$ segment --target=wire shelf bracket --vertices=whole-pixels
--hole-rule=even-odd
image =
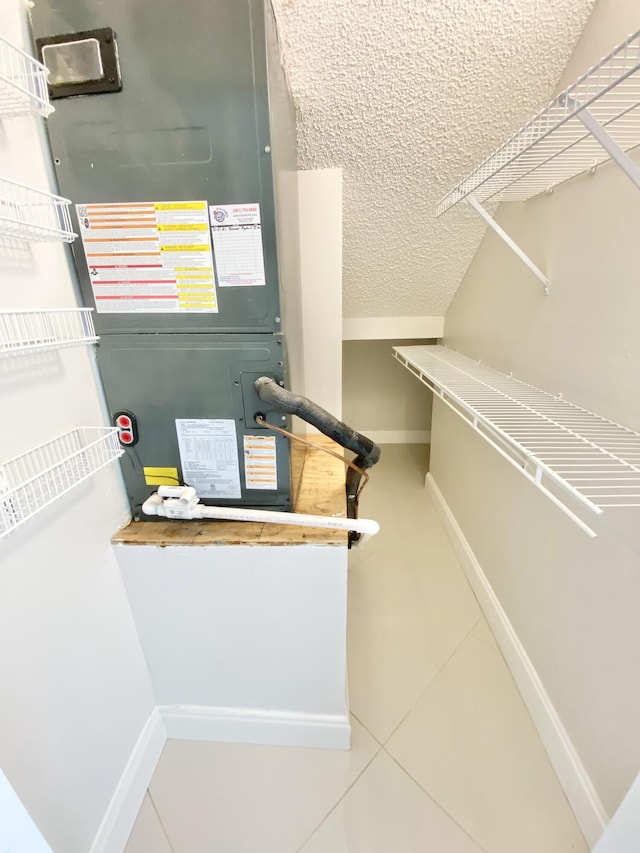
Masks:
[[[569,106],[576,110],[576,116],[599,143],[632,181],[639,190],[640,188],[640,168],[619,145],[591,113],[574,99],[567,96],[566,100]]]
[[[438,203],[435,215],[439,216],[465,199],[519,256],[543,283],[547,293],[549,287],[547,279],[519,247],[500,229],[482,206],[485,201],[524,201],[544,192],[550,192],[556,187],[579,174],[593,170],[603,162],[613,159],[640,189],[640,169],[627,152],[640,145],[640,29],[588,71],[498,148]]]
[[[592,518],[602,516],[607,508],[640,506],[640,433],[632,430],[441,346],[393,347],[393,356],[434,393],[589,536],[597,535],[579,513]]]
[[[72,229],[69,208],[71,201],[56,195],[43,191],[0,177],[0,236],[25,241],[54,241],[73,242],[77,236]]]
[[[96,343],[99,339],[95,333],[91,308],[77,308],[73,309],[21,310],[0,312],[0,357],[32,352],[51,350]]]
[[[498,235],[516,254],[543,284],[545,294],[548,295],[550,290],[550,283],[548,278],[510,236],[497,224],[493,218],[471,194],[466,199],[467,203],[477,212]]]
[[[37,114],[47,117],[54,109],[49,100],[47,81],[49,71],[45,66],[0,35],[0,117],[20,117]]]
[[[79,427],[6,462],[0,465],[0,539],[8,535],[49,505],[124,453],[118,442],[116,429],[103,427]]]

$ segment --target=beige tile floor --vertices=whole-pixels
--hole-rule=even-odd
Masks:
[[[349,680],[354,740],[351,752],[170,741],[164,750],[125,853],[480,853],[587,853],[588,849],[509,672],[424,489],[425,449],[420,446],[387,446],[362,499],[361,514],[379,519],[383,530],[363,551],[351,551],[349,587]]]

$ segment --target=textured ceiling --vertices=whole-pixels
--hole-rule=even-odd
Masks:
[[[284,60],[298,114],[299,168],[306,169],[340,167],[344,170],[344,315],[348,317],[443,315],[471,260],[486,226],[462,205],[435,220],[435,206],[440,197],[553,96],[559,78],[593,6],[595,0],[273,0]]]

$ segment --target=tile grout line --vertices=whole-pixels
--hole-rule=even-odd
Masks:
[[[374,760],[384,749],[382,745],[374,738],[379,747],[367,762],[360,772],[349,786],[345,790],[336,802],[323,818],[319,822],[312,831],[305,839],[303,843],[297,848],[296,853],[302,853],[304,848],[336,809],[359,780]]]
[[[405,721],[465,641],[470,637],[481,622],[484,616],[473,590],[470,590],[480,610],[480,614],[453,649],[449,655],[433,675],[416,700],[404,715],[386,739],[380,739],[369,730],[355,714],[351,711],[353,717],[381,747],[373,758],[383,752],[399,767],[403,774],[420,789],[438,809],[451,820],[454,825],[482,851],[486,853],[486,848],[470,835],[464,827],[437,802],[431,794],[423,788],[386,748],[390,740]],[[371,763],[371,761],[362,772],[306,840],[296,853],[300,853],[306,845],[341,802]]]
[[[489,641],[485,640],[481,637],[474,636],[474,639],[497,652],[504,658],[504,657],[499,646],[494,637],[494,642]]]
[[[155,802],[150,788],[148,788],[147,793],[153,809],[155,813],[162,831],[164,835],[171,852],[171,853],[175,853],[175,849],[172,843],[167,830],[161,817]]]
[[[429,792],[415,779],[411,775],[395,757],[383,747],[382,750],[396,765],[403,773],[406,777],[416,785],[442,813],[446,815],[479,849],[483,853],[487,853],[486,848],[463,827]]]
[[[367,727],[356,715],[353,711],[349,711],[351,715],[358,723],[371,737],[382,749],[384,747],[384,743],[370,731]]]
[[[490,642],[486,641],[479,637],[473,635],[472,639],[473,639],[480,643],[484,646],[491,649],[499,654],[504,658],[500,649],[498,646]]]
[[[409,780],[459,829],[468,839],[482,851],[486,853],[486,848],[470,835],[468,831],[434,799],[432,795],[420,785],[393,755],[386,748],[389,742],[411,713],[466,640],[470,638],[482,620],[484,615],[480,607],[480,614],[468,631],[464,634],[446,659],[437,670],[422,691],[416,700],[395,727],[386,739],[376,737],[360,720],[355,714],[351,713],[354,718],[381,747],[374,758],[382,752],[386,754]],[[312,833],[302,846],[296,853],[300,853],[304,847],[336,808],[362,775],[361,773]],[[479,607],[475,593],[471,590],[474,598]]]
[[[406,720],[442,672],[462,645],[471,635],[483,617],[482,613],[478,619],[455,647],[446,659],[433,675],[416,700],[384,741],[382,745],[385,749],[391,739]]]
[[[483,618],[481,614],[431,679],[414,704],[386,740],[383,744],[360,720],[351,710],[351,715],[358,723],[371,737],[378,746],[377,750],[358,775],[319,823],[296,851],[296,853],[302,853],[304,848],[345,798],[377,756],[383,751],[401,770],[434,804],[444,814],[484,853],[487,853],[486,849],[475,839],[422,787],[386,748],[388,742],[395,733],[460,647],[469,637]]]

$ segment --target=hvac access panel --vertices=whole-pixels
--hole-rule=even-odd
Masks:
[[[254,415],[260,411],[269,422],[286,427],[279,412],[269,411],[256,395],[253,384],[259,376],[266,375],[279,382],[284,381],[282,340],[280,336],[190,334],[160,335],[105,335],[98,346],[98,364],[103,378],[111,421],[118,430],[124,452],[122,468],[134,516],[139,516],[142,502],[161,485],[185,484],[194,486],[203,504],[237,505],[290,510],[289,450],[285,438],[255,424]]]
[[[73,200],[73,226],[79,236],[72,248],[85,304],[96,308],[95,323],[99,335],[130,332],[275,332],[280,331],[276,242],[263,0],[223,0],[157,4],[143,0],[92,0],[42,0],[31,10],[33,33],[41,52],[65,35],[92,43],[91,33],[114,33],[109,45],[117,59],[120,90],[58,97],[47,125],[60,193]]]

